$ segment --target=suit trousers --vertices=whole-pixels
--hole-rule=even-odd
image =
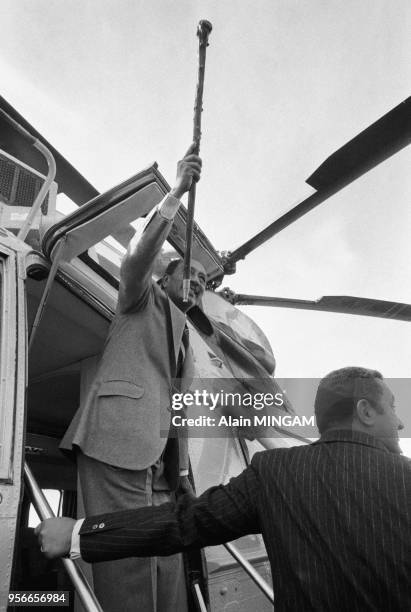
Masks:
[[[188,608],[183,559],[181,554],[168,557],[131,558],[109,562],[102,562],[93,565],[94,590],[99,600],[104,612],[186,612]],[[77,457],[80,483],[87,515],[161,504],[170,500],[170,495],[160,464],[141,471],[117,468],[91,458],[78,451]]]

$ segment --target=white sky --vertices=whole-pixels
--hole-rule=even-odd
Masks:
[[[197,189],[196,219],[218,250],[233,250],[311,191],[303,181],[332,152],[410,95],[411,5],[408,0],[177,0],[3,0],[0,6],[2,95],[102,192],[156,160],[167,181],[173,182],[176,162],[191,141],[194,98],[197,75],[197,22],[204,17],[214,24],[207,55],[201,152],[204,160],[204,175]],[[237,292],[314,299],[326,294],[345,294],[411,302],[411,208],[410,147],[329,200],[238,264],[237,274],[224,282]],[[320,376],[337,367],[354,364],[375,367],[389,377],[409,377],[411,369],[411,326],[406,323],[340,315],[253,307],[244,309],[268,335],[277,359],[279,376]],[[397,407],[404,421],[410,422],[408,406]]]

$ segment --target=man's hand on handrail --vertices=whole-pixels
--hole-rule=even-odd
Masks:
[[[69,556],[71,548],[72,531],[77,520],[66,517],[61,518],[52,518],[44,520],[35,528],[34,533],[38,538],[41,550],[47,558],[51,559]]]

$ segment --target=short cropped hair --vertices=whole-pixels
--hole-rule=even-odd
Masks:
[[[175,258],[170,261],[167,266],[164,275],[168,275],[169,276],[173,274],[178,267],[180,263],[183,263],[183,260],[180,258]]]
[[[381,394],[382,390],[380,383],[383,379],[382,374],[378,371],[360,367],[345,367],[331,372],[320,381],[315,398],[315,413],[317,426],[320,434],[335,426],[342,425],[352,420],[357,402],[361,399],[367,399],[374,404]]]
[[[179,264],[183,262],[184,261],[180,258],[171,259],[167,266],[162,277],[160,277],[157,281],[157,285],[159,285],[162,289],[163,287],[164,276],[169,276],[173,274],[179,265]]]

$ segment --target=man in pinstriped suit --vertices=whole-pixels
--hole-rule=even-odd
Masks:
[[[302,447],[266,451],[255,455],[249,467],[226,486],[213,487],[195,500],[185,495],[175,504],[166,504],[153,510],[144,509],[89,517],[76,523],[71,519],[51,519],[40,524],[37,530],[42,548],[48,557],[62,556],[79,546],[82,558],[89,561],[158,554],[167,555],[179,551],[223,543],[249,533],[263,533],[272,571],[276,611],[385,610],[399,611],[411,610],[411,462],[400,454],[398,432],[403,426],[395,412],[393,395],[379,372],[362,368],[343,368],[328,375],[320,382],[315,401],[315,412],[321,437],[316,443]]]

